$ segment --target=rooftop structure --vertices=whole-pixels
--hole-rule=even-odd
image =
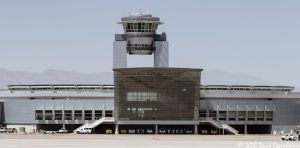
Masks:
[[[166,39],[166,33],[158,34],[156,33],[158,26],[162,23],[158,17],[153,17],[151,14],[135,13],[125,17],[121,18],[121,22],[118,23],[123,25],[124,34],[116,34],[115,39],[113,53],[113,61],[114,68],[127,68],[127,54],[132,55],[150,55],[154,53],[154,67],[168,67],[168,43]]]
[[[153,17],[149,14],[136,13],[132,14],[131,14],[127,17],[123,17],[119,23],[123,25],[124,30],[127,42],[128,42],[127,47],[127,52],[130,54],[152,54],[154,50],[153,42],[155,37],[156,37],[156,32],[158,25],[162,24],[157,17]]]
[[[31,90],[35,91],[44,90],[112,90],[114,89],[114,85],[110,85],[90,84],[43,84],[35,85],[37,84],[33,85],[10,85],[8,86],[8,90],[14,91]],[[295,88],[291,86],[266,86],[246,85],[201,85],[200,88],[202,90],[212,90],[227,91],[231,90],[246,91],[252,91],[260,92],[258,91],[269,92],[292,92]]]

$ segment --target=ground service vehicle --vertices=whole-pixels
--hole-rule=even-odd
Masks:
[[[56,134],[56,131],[45,131],[42,133],[47,134]]]
[[[135,129],[129,129],[128,132],[130,134],[135,134]]]
[[[66,128],[61,128],[57,133],[63,134],[68,133],[68,130],[64,129]]]
[[[106,132],[106,134],[113,134],[112,130],[111,129],[107,129]]]
[[[144,134],[144,129],[137,129],[137,134]]]
[[[7,128],[5,127],[1,127],[0,129],[0,133],[6,133],[7,132]]]
[[[151,129],[147,129],[146,132],[148,134],[153,134],[153,130]]]
[[[159,134],[166,134],[166,130],[164,128],[160,128],[162,129],[159,129]]]
[[[92,132],[92,128],[85,128],[83,129],[77,130],[76,133],[79,134],[91,134]]]
[[[119,132],[122,134],[127,134],[127,130],[123,129]]]
[[[285,141],[296,141],[297,139],[297,137],[292,134],[286,134],[282,136],[281,139]]]

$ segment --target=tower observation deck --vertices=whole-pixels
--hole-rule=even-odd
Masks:
[[[130,54],[152,54],[154,50],[153,43],[154,39],[156,36],[156,31],[158,27],[158,25],[162,24],[157,17],[151,17],[153,16],[148,14],[134,13],[136,14],[131,14],[127,17],[123,17],[119,23],[123,25],[124,30],[127,42],[128,42],[127,47],[127,52]]]
[[[127,68],[127,54],[134,55],[150,55],[154,53],[154,67],[168,67],[168,43],[166,39],[166,34],[164,33],[160,34],[156,34],[158,26],[162,24],[159,17],[154,17],[150,14],[137,13],[133,13],[128,16],[121,18],[120,24],[122,25],[124,30],[124,34],[116,34],[115,37],[113,53],[114,57],[114,68]]]

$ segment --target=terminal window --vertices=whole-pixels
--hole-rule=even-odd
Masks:
[[[248,111],[248,119],[246,120],[250,121],[254,121],[255,119],[255,111]]]
[[[105,110],[105,117],[113,117],[113,111],[111,110]]]
[[[229,121],[235,121],[236,119],[236,111],[229,111],[229,116],[228,114],[229,118]]]
[[[64,120],[72,120],[72,110],[64,110]]]
[[[55,120],[62,120],[62,110],[56,110],[54,111],[55,113]]]
[[[82,110],[75,110],[74,113],[75,117],[74,115],[75,120],[82,120]]]
[[[227,111],[219,111],[219,120],[226,120],[226,115]]]
[[[246,117],[246,111],[238,111],[238,120],[241,121],[245,121]]]
[[[85,115],[84,116],[85,120],[92,120],[92,110],[85,110],[84,113]]]
[[[209,118],[211,118],[215,120],[216,120],[217,114],[216,115],[217,112],[213,110],[210,110],[209,113]]]
[[[43,120],[43,110],[36,110],[35,113],[35,119],[38,120]]]
[[[53,111],[51,110],[45,110],[45,120],[53,120]]]
[[[264,121],[264,111],[257,111],[257,121]]]
[[[192,120],[198,117],[200,92],[200,69],[170,68],[126,68],[122,69],[114,69],[115,90],[115,118],[118,120]]]
[[[207,117],[206,112],[206,110],[199,110],[199,117],[205,119]]]
[[[273,111],[266,111],[266,120],[269,121],[273,121]]]
[[[102,115],[102,110],[95,110],[95,120],[101,119],[103,114]]]

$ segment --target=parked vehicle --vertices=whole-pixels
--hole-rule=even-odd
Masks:
[[[148,134],[153,134],[153,129],[147,129],[146,132]]]
[[[47,134],[56,134],[56,131],[45,131],[42,133]]]
[[[183,129],[176,129],[175,132],[177,134],[183,134],[183,132],[184,134]]]
[[[159,130],[159,134],[166,134],[166,130],[164,128],[160,128]]]
[[[85,128],[83,129],[77,130],[76,133],[79,134],[91,134],[92,132],[92,128]]]
[[[187,134],[192,134],[194,132],[192,130],[188,129],[186,129],[185,132]]]
[[[7,132],[7,128],[5,127],[1,127],[0,129],[0,133],[6,133]]]
[[[64,134],[68,133],[68,129],[67,131],[65,128],[61,128],[57,133],[62,134]]]
[[[144,134],[144,129],[137,129],[137,134]]]
[[[292,134],[286,134],[282,136],[281,139],[285,141],[296,141],[297,139],[297,137]]]
[[[105,133],[108,134],[113,134],[113,131],[111,129],[107,129]]]
[[[122,129],[121,131],[120,129],[120,134],[127,134],[127,130],[126,129]]]
[[[129,129],[128,132],[130,134],[135,134],[136,133],[135,129]]]
[[[18,132],[16,128],[7,128],[7,131],[5,132],[10,133],[17,133]]]
[[[168,129],[167,132],[169,134],[175,134],[175,130],[173,129]]]

